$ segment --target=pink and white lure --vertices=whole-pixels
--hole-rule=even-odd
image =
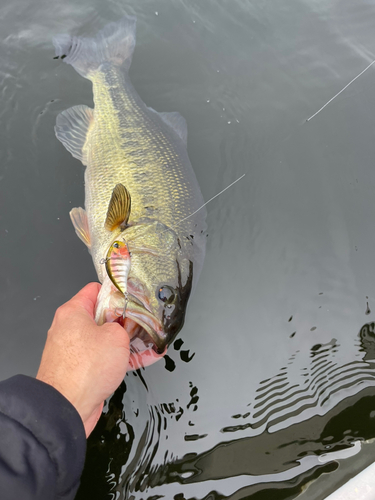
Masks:
[[[123,317],[125,317],[126,308],[128,300],[127,283],[131,263],[130,254],[127,244],[125,242],[115,241],[109,248],[105,261],[107,274],[116,288],[125,296],[125,304],[123,313]]]

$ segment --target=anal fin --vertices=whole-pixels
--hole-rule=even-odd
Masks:
[[[77,235],[86,246],[90,249],[91,243],[89,231],[88,220],[86,212],[83,208],[79,207],[77,208],[73,208],[70,212],[70,217],[74,227]]]
[[[87,106],[83,105],[77,105],[62,112],[57,116],[55,130],[56,137],[74,157],[78,159],[85,165],[87,165],[87,160],[84,146],[86,142],[88,133],[94,119],[93,110]]]

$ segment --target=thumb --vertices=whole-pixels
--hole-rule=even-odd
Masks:
[[[101,288],[101,284],[94,282],[88,284],[83,288],[74,296],[69,301],[72,305],[76,305],[81,307],[85,309],[93,319],[94,315],[94,311],[97,297]]]
[[[102,333],[106,333],[110,337],[117,343],[119,343],[122,347],[129,348],[130,341],[130,337],[127,331],[118,323],[114,322],[110,323],[106,323],[99,327]]]

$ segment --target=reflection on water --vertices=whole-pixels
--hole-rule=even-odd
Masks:
[[[35,375],[46,333],[56,308],[96,275],[89,255],[75,236],[68,214],[72,207],[83,204],[83,171],[56,140],[53,129],[58,112],[80,103],[92,106],[91,85],[54,58],[52,37],[60,33],[91,34],[127,13],[138,17],[137,42],[130,77],[145,103],[158,111],[179,111],[188,121],[188,153],[206,201],[246,172],[245,178],[208,205],[207,257],[198,286],[190,302],[185,327],[163,361],[127,376],[124,383],[106,405],[103,416],[89,440],[86,466],[78,500],[131,499],[294,499],[298,494],[319,500],[348,475],[373,462],[375,390],[374,261],[375,118],[374,65],[308,123],[308,119],[374,60],[374,5],[365,1],[317,2],[295,0],[254,2],[212,0],[120,2],[116,0],[61,2],[15,0],[0,9],[0,178],[1,310],[0,363],[1,379],[20,372]],[[325,477],[324,491],[317,487]]]
[[[166,498],[184,499],[189,498],[212,499],[251,497],[257,499],[281,499],[294,497],[321,474],[335,471],[338,467],[337,461],[358,454],[361,448],[360,442],[374,438],[373,426],[375,398],[373,388],[375,384],[375,323],[368,323],[361,328],[356,346],[359,359],[345,365],[336,362],[340,347],[335,339],[324,345],[311,346],[308,365],[299,364],[299,351],[292,355],[287,364],[275,376],[260,382],[245,414],[239,413],[228,417],[239,423],[220,429],[226,435],[213,447],[203,452],[174,456],[168,444],[167,432],[171,421],[178,422],[188,412],[189,418],[181,422],[185,430],[183,440],[190,441],[204,440],[207,435],[194,432],[194,415],[199,405],[199,388],[190,382],[187,392],[191,400],[186,404],[174,401],[148,405],[148,417],[143,420],[143,431],[136,437],[134,420],[142,417],[134,399],[130,404],[125,382],[110,400],[97,427],[89,440],[88,459],[78,499],[91,498],[147,499]],[[147,373],[139,371],[128,375],[126,383],[141,385],[147,393]],[[252,429],[252,436],[242,437],[242,431]],[[175,348],[180,349],[181,341],[176,341]]]

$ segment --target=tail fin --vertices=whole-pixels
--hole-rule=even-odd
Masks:
[[[127,71],[130,66],[135,45],[136,17],[130,16],[126,16],[119,21],[111,23],[106,26],[93,38],[86,38],[67,35],[59,35],[54,38],[53,41],[57,57],[61,57],[65,62],[72,65],[81,76],[90,78],[90,74],[99,68],[102,63],[110,62],[118,66],[123,65]]]

